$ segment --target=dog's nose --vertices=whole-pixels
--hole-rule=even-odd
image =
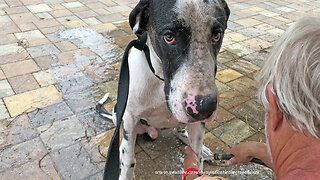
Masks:
[[[199,96],[201,95],[190,97],[189,95],[188,98],[185,100],[184,105],[185,109],[188,115],[197,120],[203,120],[209,118],[216,109],[217,107],[217,96],[213,94],[211,94],[207,96]]]

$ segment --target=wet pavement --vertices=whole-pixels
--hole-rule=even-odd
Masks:
[[[122,53],[128,42],[135,38],[128,24],[128,15],[138,0],[0,0],[0,167],[0,179],[102,179],[105,158],[114,127],[112,123],[98,116],[94,108],[96,102],[108,91],[111,98],[105,106],[109,111],[115,104],[117,88],[117,81]],[[220,95],[219,112],[216,120],[208,124],[204,142],[214,152],[228,152],[231,146],[242,141],[265,141],[263,108],[256,98],[257,84],[254,80],[272,44],[294,21],[304,16],[320,16],[320,0],[285,0],[281,1],[271,0],[227,0],[231,11],[231,15],[218,61],[217,83]],[[152,142],[145,140],[142,136],[138,137],[136,148],[137,165],[136,170],[136,179],[181,179],[181,174],[170,175],[166,173],[183,170],[184,144],[174,136],[172,130],[169,129],[161,132],[158,139]],[[213,174],[235,179],[273,179],[271,170],[256,165],[228,167],[224,162],[214,162],[210,164],[205,163],[205,170]]]

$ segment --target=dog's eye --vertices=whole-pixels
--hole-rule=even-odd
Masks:
[[[164,35],[164,39],[167,44],[171,45],[175,44],[175,38],[173,34],[169,33]]]
[[[215,43],[219,42],[221,37],[221,33],[219,31],[218,33],[214,33],[212,37],[212,42]]]

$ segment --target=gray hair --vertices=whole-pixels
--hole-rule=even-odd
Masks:
[[[286,116],[289,123],[293,129],[297,129],[292,125],[295,124],[299,130],[306,130],[313,136],[318,138],[318,130],[320,114],[320,20],[315,18],[304,18],[292,25],[275,44],[271,51],[267,60],[261,70],[258,80],[260,84],[258,95],[266,110],[269,111],[269,104],[267,96],[267,85],[270,84],[272,92],[276,97],[278,106]]]

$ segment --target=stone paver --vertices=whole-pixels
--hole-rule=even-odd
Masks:
[[[103,170],[104,168],[106,158],[108,151],[109,146],[111,138],[112,138],[114,130],[114,128],[106,132],[100,134],[96,136],[94,136],[88,140],[89,139],[83,139],[81,142],[84,148],[89,154],[91,157],[93,162],[97,164],[100,169]],[[122,133],[120,138],[120,142],[122,138]],[[140,147],[140,151],[135,151],[138,152],[142,151]],[[135,146],[138,147],[138,145]]]
[[[104,83],[99,86],[102,91],[104,91],[104,93],[109,93],[109,97],[111,101],[115,101],[116,100],[117,92],[118,85],[118,81],[111,81]]]
[[[246,75],[247,74],[257,71],[260,69],[259,67],[247,61],[242,59],[237,59],[239,60],[231,61],[224,64],[226,65],[242,74]]]
[[[60,61],[67,64],[68,63],[73,61],[74,59],[74,54],[77,52],[81,52],[78,50],[72,50],[74,51],[69,51],[58,54],[57,56]]]
[[[41,69],[47,69],[51,67],[53,66],[51,65],[57,64],[58,60],[54,58],[56,57],[55,56],[51,56],[50,55],[46,56],[42,56],[37,58],[34,58],[35,61]]]
[[[2,65],[0,66],[4,72],[7,78],[13,77],[30,73],[34,72],[39,70],[39,68],[36,63],[32,60],[24,60],[26,61],[21,61],[13,63]]]
[[[38,13],[43,12],[52,11],[52,8],[46,4],[39,4],[35,5],[30,5],[26,7],[33,13]]]
[[[9,147],[4,148],[1,152],[0,160],[0,169],[2,170],[9,169],[7,168],[18,166],[30,160],[34,160],[45,155],[46,151],[40,139],[41,138],[35,138],[31,140],[26,142],[25,142]]]
[[[50,122],[50,124],[45,125],[38,128],[37,129],[40,134],[41,132],[40,136],[44,143],[48,149],[49,150],[55,150],[63,148],[75,143],[76,142],[80,140],[85,134],[85,130],[84,128],[75,116],[71,116],[71,117],[64,119],[60,121],[55,121],[54,117]]]
[[[36,30],[37,28],[35,24],[31,22],[26,22],[28,23],[22,23],[18,25],[19,29],[22,31]]]
[[[204,143],[208,148],[213,149],[220,152],[221,154],[222,152],[227,153],[229,151],[230,147],[214,135],[210,132],[209,132],[205,134],[204,139]]]
[[[41,110],[30,112],[32,113],[28,113],[28,115],[33,126],[36,127],[37,127],[49,124],[53,121],[55,121],[55,122],[73,115],[73,113],[70,108],[69,108],[65,102],[60,103],[56,104],[55,104],[41,109]]]
[[[71,2],[69,3],[62,3],[63,6],[69,9],[72,8],[76,8],[85,6],[81,3],[79,2]]]
[[[216,79],[216,83],[219,93],[219,94],[223,94],[222,93],[227,91],[232,89],[228,86],[224,84],[217,80]]]
[[[23,61],[24,60],[29,59],[29,54],[25,52],[22,52],[18,54],[4,55],[6,56],[0,56],[0,65],[2,65],[15,62],[19,61]]]
[[[27,48],[27,51],[30,53],[31,57],[35,58],[48,55],[51,55],[59,53],[59,50],[52,44],[45,44],[47,45],[43,45],[35,47]]]
[[[100,170],[95,163],[92,162],[90,157],[84,149],[79,143],[76,144],[68,147],[57,151],[53,153],[52,154],[52,158],[56,165],[58,170],[64,179],[72,179],[76,180],[79,179],[83,179],[90,175],[97,173]],[[72,166],[69,165],[72,164]]]
[[[226,50],[238,55],[238,56],[242,56],[241,57],[252,53],[254,52],[253,50],[249,48],[238,43],[236,43],[226,46]]]
[[[61,52],[70,51],[70,50],[74,50],[78,49],[74,44],[68,41],[64,41],[56,43],[55,44]]]
[[[231,82],[227,83],[228,86],[232,88],[249,97],[254,96],[257,94],[257,85],[256,81],[253,80],[247,77],[241,77]]]
[[[210,131],[215,128],[221,124],[226,122],[234,118],[235,118],[235,116],[223,108],[221,107],[219,107],[218,111],[217,116],[212,122],[206,123],[206,129]]]
[[[10,15],[11,18],[13,22],[17,24],[26,23],[32,23],[30,22],[34,23],[39,20],[33,15],[33,14],[29,12],[24,12],[26,13],[22,13]]]
[[[161,175],[155,174],[155,171],[160,171],[158,170],[163,169],[156,163],[144,152],[141,152],[136,154],[137,161],[136,164],[135,172],[136,176],[140,177],[143,179],[161,179],[162,176],[162,178],[166,175]],[[145,173],[146,171],[150,173]],[[168,179],[168,177],[164,177],[167,179]]]
[[[218,80],[224,83],[228,82],[243,76],[242,74],[238,73],[238,72],[228,68],[228,69],[223,70],[216,73],[218,74],[216,76],[217,80]]]
[[[93,26],[93,28],[94,28],[98,31],[96,32],[103,33],[108,33],[113,31],[117,29],[117,28],[114,24],[110,23],[106,23],[102,24],[98,24]]]
[[[250,18],[246,18],[248,19],[244,19],[236,20],[235,22],[245,27],[249,27],[254,26],[260,24],[261,24],[261,22],[257,20]]]
[[[18,45],[17,43],[12,43],[14,44],[9,44],[0,46],[0,56],[3,56],[13,54],[18,53],[23,51],[23,48]]]
[[[91,25],[95,25],[102,24],[102,22],[101,22],[97,19],[93,17],[91,17],[89,18],[83,19],[84,22],[90,26]]]
[[[183,170],[183,158],[182,158],[184,155],[184,146],[178,146],[180,147],[173,148],[167,153],[166,154],[155,159],[154,158],[155,163],[159,164],[163,164],[162,165],[161,167],[153,167],[156,169],[153,171],[151,171],[150,173],[155,175],[153,176],[160,176],[154,173],[156,172],[154,171],[160,169],[166,171]],[[169,179],[179,179],[179,175],[166,175],[168,176],[167,178],[165,174],[164,176],[161,176],[162,178]],[[142,164],[143,166],[147,166],[143,163]]]
[[[0,122],[1,135],[0,138],[0,147],[9,146],[18,143],[20,143],[38,136],[37,132],[35,130],[30,123],[28,116],[24,114],[25,115],[18,116],[13,118],[2,120]],[[11,163],[7,164],[10,165],[10,164]]]
[[[57,82],[53,75],[51,73],[44,71],[38,71],[40,72],[33,73],[33,75],[35,79],[40,86],[41,87],[43,87],[51,85],[56,83]]]
[[[31,74],[25,74],[27,75],[18,76],[10,78],[8,80],[15,93],[18,94],[28,91],[33,90],[39,88],[39,86],[35,79],[34,78]]]
[[[234,145],[240,142],[250,136],[254,134],[255,132],[249,125],[239,119],[235,119],[226,123],[211,131],[213,134],[219,138],[224,142],[230,146]]]
[[[232,41],[237,42],[242,41],[247,39],[249,38],[239,33],[233,32],[226,34],[226,35],[224,39],[225,42],[226,38],[228,38]]]
[[[15,94],[14,93],[10,85],[7,80],[1,80],[0,83],[0,98],[2,98],[8,96]]]
[[[8,34],[4,35],[1,35],[0,38],[0,45],[4,45],[10,43],[10,44],[12,43],[16,43],[17,41],[17,40],[13,34]]]
[[[19,13],[28,12],[28,9],[26,7],[22,6],[18,7],[14,7],[4,8],[4,10],[6,13],[7,14],[15,14]]]
[[[42,13],[38,13],[34,15],[40,19],[52,19],[53,18],[49,13],[45,12],[40,12]]]
[[[4,104],[2,100],[0,100],[0,120],[6,119],[10,117]]]
[[[52,16],[56,18],[68,16],[72,15],[72,12],[66,9],[59,9],[61,10],[57,10],[49,12]]]
[[[45,38],[45,36],[38,30],[31,30],[33,31],[28,31],[20,33],[15,33],[15,37],[16,36],[18,40],[25,39],[29,41],[31,41],[37,39]]]
[[[38,108],[46,107],[46,106],[57,103],[62,101],[62,98],[56,88],[52,85],[50,86],[30,91],[20,94],[13,96],[3,98],[6,105],[11,116],[13,117],[25,112],[29,112]]]
[[[58,173],[55,168],[54,164],[53,164],[51,159],[48,155],[41,159],[41,168],[39,168],[39,163],[40,159],[35,160],[22,165],[15,168],[13,168],[0,174],[1,176],[6,178],[7,179],[60,179],[60,177]]]
[[[264,133],[264,131],[261,131],[264,127],[264,110],[263,106],[256,101],[255,100],[251,100],[249,101],[244,103],[240,105],[236,108],[230,109],[230,112],[234,114],[239,118],[249,124],[256,129]]]
[[[230,91],[226,91],[219,95],[220,101],[219,100],[219,105],[226,109],[234,108],[235,107],[240,104],[249,100],[250,98],[235,90],[228,90]]]
[[[266,138],[264,134],[259,132],[250,137],[245,140],[247,141],[251,141],[262,142],[266,142]],[[262,131],[263,133],[263,130]]]
[[[162,131],[156,141],[147,141],[141,136],[140,135],[137,139],[137,143],[143,150],[145,152],[152,158],[150,159],[154,159],[160,156],[165,154],[168,150],[178,146],[183,144],[182,143],[179,139],[178,139],[173,136],[173,132],[171,129],[167,129],[167,130]],[[163,144],[166,144],[166,146],[163,146]]]
[[[7,78],[6,77],[3,72],[4,71],[0,70],[0,80]]]
[[[129,14],[139,0],[92,0],[88,1],[78,0],[0,0],[0,39],[0,179],[102,179],[105,157],[114,128],[113,123],[101,117],[94,111],[95,104],[105,93],[110,92],[110,98],[104,107],[111,111],[116,102],[116,98],[121,55],[129,41],[136,38],[127,22]],[[217,117],[213,122],[207,123],[204,143],[214,152],[228,152],[232,145],[241,141],[264,141],[264,116],[263,107],[256,98],[257,85],[255,79],[273,44],[294,21],[306,16],[320,16],[320,2],[311,0],[283,1],[270,0],[264,1],[227,0],[231,13],[221,49],[218,55],[216,84],[219,91],[219,105]],[[136,179],[181,179],[181,175],[160,175],[153,172],[160,170],[181,170],[184,155],[182,142],[173,136],[172,129],[160,132],[158,139],[152,142],[146,141],[143,135],[138,137],[136,148]],[[205,170],[235,170],[252,167],[231,166],[218,162],[212,164],[204,163]],[[230,179],[271,179],[273,173],[263,170],[257,175],[245,176],[221,175]],[[62,32],[66,33],[64,37],[60,36]],[[39,162],[42,157],[41,164],[39,169]]]
[[[271,47],[271,43],[268,42],[261,39],[255,38],[251,38],[253,39],[247,40],[242,42],[241,44],[246,46],[247,47],[248,47],[256,51],[258,51],[269,48]]]

